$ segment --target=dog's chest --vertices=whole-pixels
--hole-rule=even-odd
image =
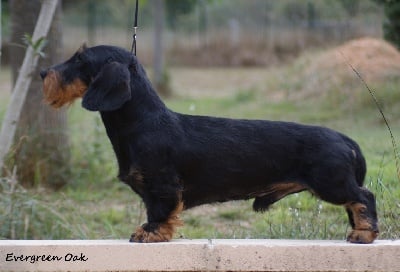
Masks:
[[[140,195],[143,193],[145,185],[144,180],[144,178],[139,168],[133,167],[132,166],[127,174],[120,174],[119,177],[120,180],[130,186],[134,191]]]

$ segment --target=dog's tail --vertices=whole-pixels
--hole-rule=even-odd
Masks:
[[[354,157],[354,168],[356,180],[357,183],[360,187],[363,186],[364,181],[366,174],[367,167],[366,165],[366,161],[359,146],[355,141],[344,135],[342,135],[343,138],[348,146],[351,150],[352,154]]]

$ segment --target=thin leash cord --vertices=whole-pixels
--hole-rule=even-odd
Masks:
[[[388,121],[378,100],[376,96],[374,91],[370,88],[364,79],[361,75],[353,66],[349,61],[344,55],[341,51],[340,53],[345,60],[347,64],[354,72],[364,85],[370,94],[381,115],[390,134],[391,139],[392,143],[395,160],[395,162],[397,173],[397,177],[400,182],[400,169],[398,155],[398,150],[396,141]]]
[[[136,35],[138,24],[137,22],[138,18],[138,0],[136,0],[135,10],[135,14],[133,30],[133,38],[131,50],[131,55],[133,52],[136,57],[136,45],[137,33]]]

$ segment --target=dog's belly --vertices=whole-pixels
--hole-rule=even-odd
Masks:
[[[272,179],[267,176],[249,176],[245,177],[239,174],[235,175],[236,176],[230,175],[216,179],[208,177],[208,179],[204,176],[202,181],[195,178],[187,180],[183,180],[184,188],[182,196],[184,203],[186,209],[199,205],[218,202],[224,202],[234,200],[244,200],[259,197],[267,197],[274,194],[273,198],[281,198],[288,194],[301,191],[307,189],[300,180],[288,180],[284,178],[279,179],[275,177]],[[282,197],[277,196],[282,195]]]
[[[183,198],[186,208],[208,203],[247,199],[264,196],[275,190],[277,184],[287,184],[291,183],[302,184],[306,178],[304,173],[308,172],[309,165],[303,161],[299,161],[297,157],[283,156],[270,157],[267,152],[263,152],[262,148],[259,148],[258,152],[244,156],[238,156],[233,153],[225,158],[212,157],[207,155],[199,156],[201,159],[193,161],[192,163],[186,162],[182,168],[178,173],[182,180],[184,188],[183,193]],[[231,149],[238,150],[241,148]]]
[[[189,190],[185,191],[182,196],[185,207],[185,210],[199,205],[211,203],[232,201],[233,200],[245,200],[255,198],[262,198],[265,202],[269,202],[271,204],[283,198],[287,195],[303,191],[308,189],[305,185],[295,182],[281,182],[267,185],[263,188],[250,191],[251,190],[244,190],[232,191],[226,194],[223,194],[214,192],[210,193],[209,191]]]

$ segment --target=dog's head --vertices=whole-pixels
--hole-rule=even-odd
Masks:
[[[96,111],[110,111],[118,109],[131,98],[130,79],[130,70],[136,70],[136,60],[134,56],[124,49],[112,46],[97,46],[89,48],[83,45],[71,58],[62,63],[43,70],[40,73],[43,80],[44,101],[56,109],[66,104],[70,104],[77,98],[83,97],[82,104],[86,109]]]

